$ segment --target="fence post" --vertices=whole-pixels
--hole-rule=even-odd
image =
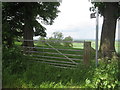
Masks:
[[[88,66],[90,63],[90,59],[91,47],[91,42],[84,42],[84,64]]]

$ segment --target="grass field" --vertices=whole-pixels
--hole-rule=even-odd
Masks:
[[[73,48],[76,48],[83,49],[84,46],[83,43],[73,43]],[[115,44],[116,51],[120,53],[120,42],[116,41]],[[95,41],[90,41],[91,43],[91,47],[95,49]],[[21,42],[15,42],[16,45],[21,45]],[[35,45],[38,45],[38,43],[35,43]],[[100,46],[100,41],[99,44]]]
[[[57,65],[58,66],[63,66],[70,65],[70,67],[75,65],[76,64],[72,63],[72,61],[76,63],[81,63],[83,60],[83,54],[84,50],[83,52],[84,47],[84,43],[73,43],[73,47],[56,46],[55,45],[52,47],[56,48],[54,49],[51,47],[42,43],[43,42],[36,42],[36,41],[34,42],[36,47],[38,48],[33,50],[35,50],[35,52],[32,52],[31,57],[32,55],[31,60],[34,61],[45,63],[47,63],[56,64],[54,65],[58,64],[62,64],[61,65]],[[91,47],[95,49],[95,41],[91,41]],[[118,46],[119,43],[116,41],[115,45],[117,53],[119,49],[118,48],[119,44]],[[92,53],[91,55],[91,59],[95,58],[95,53]],[[20,42],[16,42],[17,46],[18,45],[22,44]]]
[[[42,57],[41,56],[46,56],[57,57],[63,58],[63,56],[54,54],[52,56],[52,53],[57,53],[55,50],[51,49],[42,49],[45,48],[51,48],[51,47],[44,45],[37,45],[37,43],[35,43],[35,46],[39,47],[39,49],[35,49],[33,50],[40,53],[33,53],[29,55],[31,56],[21,53],[21,49],[19,50],[17,50],[19,45],[20,48],[21,43],[18,42],[14,43],[18,46],[12,48],[8,48],[4,49],[2,64],[3,62],[3,79],[2,77],[3,84],[2,84],[4,88],[99,88],[97,89],[106,88],[116,88],[120,83],[117,78],[118,74],[117,72],[118,70],[118,64],[115,59],[113,62],[106,64],[107,63],[102,63],[102,59],[100,62],[99,60],[99,65],[97,68],[95,65],[95,59],[91,59],[92,62],[91,62],[89,66],[84,65],[83,63],[79,61],[79,65],[77,65],[77,68],[70,68],[72,69],[66,68],[56,68],[50,65],[43,63],[33,62],[34,60],[31,62],[30,62],[34,55],[41,55],[34,58],[45,59],[45,57],[44,58]],[[71,51],[63,50],[65,51],[59,50],[63,53],[66,54],[72,54],[79,55],[84,53],[79,51],[82,50],[83,50],[83,44],[79,44],[75,43],[73,45],[73,49],[72,47],[54,46],[54,48],[63,49],[80,50],[78,51]],[[68,55],[68,57],[72,58],[76,58],[80,59],[83,57],[77,56],[70,56]],[[55,61],[63,61],[63,59],[58,59]],[[50,58],[46,58],[46,59],[53,60]],[[45,53],[43,52],[48,52],[51,54]],[[67,61],[65,58],[64,61]],[[94,43],[91,44],[94,45]],[[118,90],[120,89],[115,89]]]
[[[76,63],[79,63],[83,61],[83,49],[75,47],[76,48],[68,47],[58,46],[54,46],[54,50],[52,47],[45,45],[36,45],[37,49],[34,50],[36,51],[31,54],[33,55],[31,55],[34,61],[37,60],[35,61],[39,61],[43,63],[55,64],[55,66],[71,67],[76,67]]]

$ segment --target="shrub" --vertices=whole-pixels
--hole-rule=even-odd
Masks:
[[[57,38],[50,37],[47,41],[46,45],[50,44],[50,45],[55,46],[62,46],[60,41],[63,41],[61,39],[57,39]],[[47,44],[47,43],[48,43],[49,44]]]
[[[53,36],[48,39],[47,43],[48,43],[53,46],[61,46],[61,42],[63,39],[63,34],[60,32],[53,32]]]
[[[95,70],[93,74],[93,78],[89,79],[87,77],[86,82],[85,86],[87,87],[94,88],[100,88],[98,89],[103,88],[115,88],[113,89],[118,88],[119,84],[118,77],[118,61],[116,60],[111,60],[111,62],[107,63],[100,61],[100,64],[99,65]]]
[[[12,48],[3,48],[3,53],[2,62],[3,70],[5,70],[9,69],[11,73],[20,73],[25,71],[27,66],[26,60],[27,61],[26,59],[28,58],[24,55],[23,55],[18,47],[14,47]]]
[[[24,72],[26,72],[28,66],[28,62],[27,60],[29,59],[28,56],[23,55],[20,49],[21,48],[19,48],[16,46],[12,47],[14,48],[5,48],[4,46],[3,50],[2,65],[2,72],[3,70],[2,74],[3,78],[2,77],[3,88],[17,88],[17,87],[19,88],[21,84],[20,79],[21,78],[23,78],[23,76],[22,76]]]
[[[120,83],[118,79],[119,74],[118,69],[118,61],[114,59],[113,59],[109,62],[106,63],[102,61],[99,62],[99,65],[96,69],[95,65],[91,65],[87,67],[81,63],[80,63],[76,69],[66,69],[56,68],[47,64],[43,64],[36,62],[27,62],[28,57],[24,56],[17,47],[16,47],[8,49],[6,48],[3,49],[3,86],[10,88],[8,87],[16,88],[14,87],[25,88],[65,88],[81,88],[79,87],[86,88],[99,88],[97,89],[106,88],[113,88],[117,90],[117,87],[120,86]],[[92,64],[95,64],[92,62],[91,60]]]
[[[70,36],[66,37],[62,40],[64,41],[63,44],[65,47],[73,47],[72,40],[73,42],[73,38]]]
[[[38,45],[45,45],[45,39],[46,41],[45,37],[40,37],[38,41],[37,42]]]

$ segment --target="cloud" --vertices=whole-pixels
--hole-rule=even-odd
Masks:
[[[75,39],[95,39],[96,37],[96,28],[95,30],[96,24],[96,19],[94,18],[95,19],[90,19],[90,17],[91,11],[90,13],[89,9],[92,5],[90,1],[89,3],[88,0],[62,0],[62,2],[59,8],[60,12],[61,11],[58,15],[58,16],[54,21],[53,25],[49,26],[51,25],[43,25],[47,28],[46,33],[47,31],[47,37],[50,37],[51,36],[53,32],[58,31],[62,32],[66,38],[66,36],[71,36]],[[102,25],[103,21],[103,17],[100,17],[99,20],[99,38],[100,40]],[[116,33],[118,32],[120,36],[120,25],[120,21],[119,20],[119,25],[118,24],[117,28],[119,27],[119,28]],[[116,38],[118,38],[118,35],[118,34],[116,34]]]
[[[95,39],[96,37],[96,28],[95,30],[96,24],[96,19],[94,18],[95,19],[90,19],[90,17],[91,11],[90,13],[89,9],[92,5],[90,1],[89,3],[88,0],[63,0],[59,8],[60,12],[61,11],[58,15],[58,16],[54,21],[53,25],[49,26],[51,25],[44,26],[48,29],[46,30],[47,34],[47,37],[49,37],[53,34],[51,33],[58,31],[63,33],[65,37],[66,36],[71,36],[75,39]],[[100,40],[102,25],[103,21],[103,17],[100,17],[99,20],[99,38]],[[119,29],[118,29],[116,33],[116,38],[118,38],[118,33],[120,33]],[[120,28],[120,22],[119,25],[116,27],[119,28]],[[120,39],[120,36],[119,37]]]
[[[60,7],[59,8],[59,9],[61,12],[57,18],[56,18],[54,22],[56,22],[53,25],[49,26],[47,26],[47,35],[48,37],[51,36],[52,33],[56,31],[60,31],[61,32],[66,36],[69,35],[74,37],[72,38],[75,38],[80,39],[78,38],[86,39],[86,38],[90,39],[95,38],[95,21],[97,20],[93,19],[90,19],[90,13],[89,8],[93,5],[87,0],[63,0],[63,2],[62,2]],[[101,23],[102,19],[102,17],[100,20]]]

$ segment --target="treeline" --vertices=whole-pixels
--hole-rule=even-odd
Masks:
[[[73,47],[73,42],[72,44],[73,38],[70,36],[64,37],[62,32],[53,32],[52,36],[48,38],[42,37],[39,38],[38,44],[41,45],[39,44],[43,44],[47,45],[47,43],[53,46],[62,46],[69,47]],[[44,40],[48,42],[42,42],[40,41],[45,41]]]

